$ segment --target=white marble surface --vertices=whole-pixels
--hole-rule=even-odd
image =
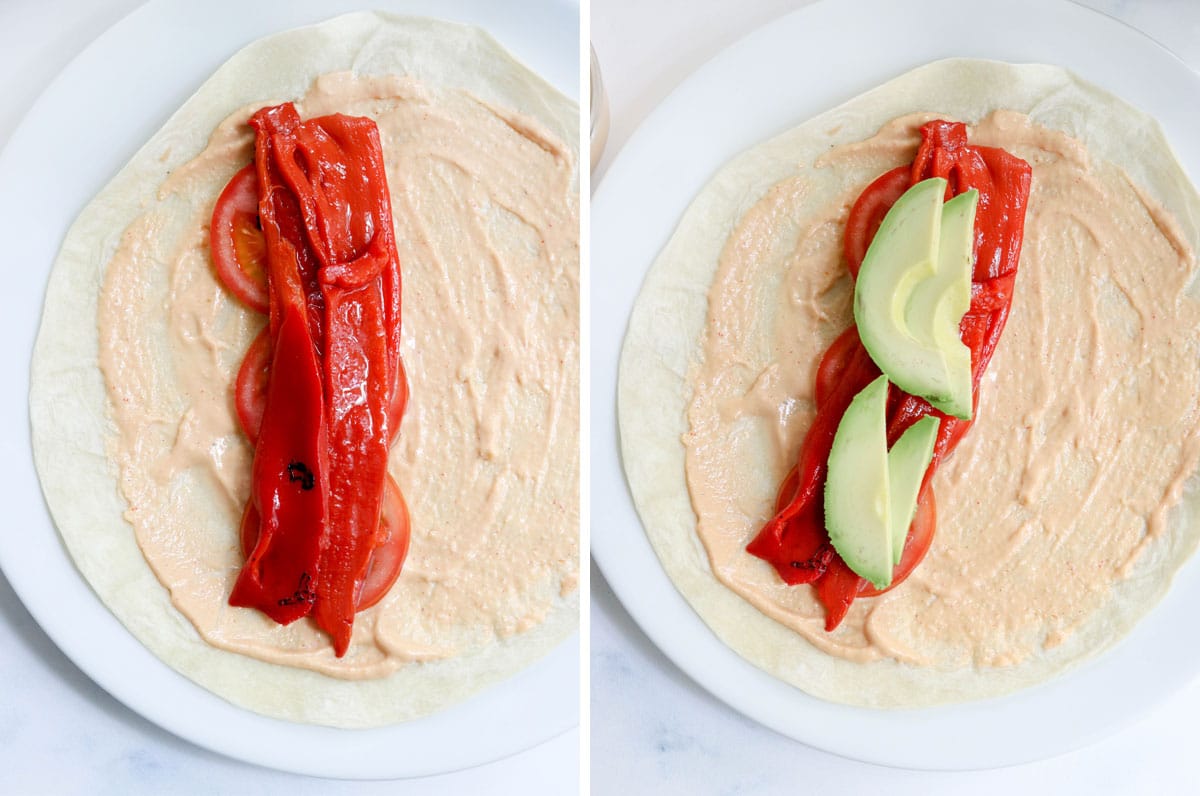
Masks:
[[[939,773],[904,771],[853,762],[804,746],[750,721],[703,691],[659,652],[624,611],[599,572],[593,566],[591,617],[591,724],[592,790],[594,794],[733,794],[816,793],[959,794],[1062,793],[1141,794],[1194,792],[1200,777],[1194,716],[1200,711],[1200,683],[1138,723],[1096,745],[1051,760],[987,772]],[[723,48],[760,25],[806,2],[799,0],[593,0],[590,36],[601,63],[612,112],[609,145],[593,179],[599,182],[616,152],[646,115],[684,78]],[[1200,4],[1190,0],[1086,0],[1083,4],[1120,19],[1157,39],[1195,68],[1200,67]],[[602,512],[594,513],[593,534],[603,534]]]
[[[465,793],[508,794],[563,794],[577,792],[580,734],[576,729],[524,753],[499,762],[443,776],[396,783],[338,782],[279,773],[223,758],[178,739],[132,713],[89,680],[51,642],[20,603],[6,579],[0,576],[0,794],[221,794],[252,793],[297,796],[304,794],[412,793],[454,796]],[[4,145],[30,105],[69,60],[101,32],[139,5],[142,0],[0,0],[0,146]]]

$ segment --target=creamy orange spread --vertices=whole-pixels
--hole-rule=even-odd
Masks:
[[[250,488],[251,447],[236,426],[231,386],[244,353],[265,319],[240,306],[216,281],[206,241],[212,205],[224,182],[251,159],[254,139],[245,121],[256,108],[242,109],[217,128],[204,151],[167,178],[154,205],[125,231],[107,272],[100,299],[101,362],[113,404],[115,431],[111,445],[138,545],[176,607],[208,643],[239,653],[348,678],[382,677],[407,662],[448,658],[531,629],[578,586],[578,210],[573,151],[537,121],[455,91],[435,90],[407,77],[357,77],[347,73],[324,76],[295,104],[304,118],[333,112],[373,117],[381,132],[404,282],[402,355],[412,392],[389,466],[410,505],[412,542],[403,574],[380,604],[357,615],[350,652],[341,661],[309,618],[282,628],[254,610],[229,607],[228,594],[242,562],[236,531]],[[197,507],[196,494],[214,496]]]
[[[1200,303],[1187,292],[1195,276],[1196,258],[1172,218],[1114,166],[1093,161],[1079,141],[1000,110],[969,129],[972,143],[1005,148],[1033,165],[1033,185],[1011,317],[982,385],[977,419],[963,443],[934,476],[938,527],[930,554],[905,583],[878,598],[858,600],[835,633],[824,632],[824,613],[810,586],[786,587],[768,564],[745,553],[745,546],[771,514],[773,490],[793,462],[814,415],[813,386],[817,360],[835,337],[852,323],[851,284],[840,255],[842,230],[850,205],[872,177],[912,159],[926,113],[896,119],[867,141],[830,150],[813,168],[843,170],[859,178],[833,203],[798,226],[792,221],[809,202],[805,171],[773,187],[741,217],[723,249],[709,299],[701,359],[689,377],[694,389],[685,437],[687,482],[700,536],[717,579],[762,611],[830,654],[857,661],[888,659],[942,668],[1013,665],[1063,642],[1129,572],[1148,541],[1166,532],[1168,512],[1180,499],[1183,484],[1200,463]]]

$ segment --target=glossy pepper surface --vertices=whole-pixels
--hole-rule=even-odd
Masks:
[[[388,448],[395,437],[409,395],[400,357],[401,279],[381,144],[376,126],[370,119],[333,115],[302,121],[291,103],[260,110],[250,120],[256,134],[255,157],[259,218],[265,245],[269,303],[267,328],[248,353],[236,385],[239,418],[247,435],[256,442],[252,499],[244,514],[242,536],[248,559],[230,598],[231,604],[258,607],[277,621],[286,623],[309,613],[331,638],[338,657],[346,653],[374,556],[386,547],[387,569],[393,579],[408,548],[407,509],[387,470]],[[304,587],[285,593],[278,588],[296,573],[304,574]],[[259,478],[292,484],[292,489],[267,490]],[[386,496],[392,516],[381,520]],[[250,568],[253,562],[272,562],[269,567]],[[298,536],[306,544],[283,545]],[[381,597],[377,583],[369,603]]]

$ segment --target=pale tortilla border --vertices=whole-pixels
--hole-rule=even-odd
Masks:
[[[1060,646],[1014,667],[939,671],[889,661],[861,664],[830,656],[759,611],[715,578],[699,538],[685,480],[682,436],[688,429],[685,413],[690,397],[687,374],[697,361],[707,310],[707,296],[722,248],[736,221],[773,185],[807,167],[832,146],[864,140],[890,120],[911,112],[928,111],[971,122],[1000,107],[1025,112],[1041,125],[1066,132],[1086,143],[1092,157],[1119,165],[1155,199],[1174,214],[1193,249],[1200,238],[1200,197],[1176,160],[1156,120],[1057,66],[1015,65],[972,59],[949,59],[915,69],[734,158],[700,191],[650,270],[634,307],[621,355],[618,390],[621,448],[626,475],[640,516],[653,547],[677,589],[723,642],[762,670],[825,700],[869,707],[912,708],[998,696],[1048,680],[1111,646],[1165,595],[1175,573],[1200,543],[1200,497],[1195,476],[1185,486],[1183,502],[1170,514],[1170,530],[1146,548],[1130,578],[1117,585],[1107,603]]]
[[[512,57],[483,30],[458,24],[372,12],[351,14],[256,41],[232,56],[167,122],[82,212],[69,231],[51,274],[42,323],[33,356],[30,401],[35,462],[51,514],[77,566],[102,601],[148,649],[179,672],[232,703],[274,718],[349,728],[377,727],[428,715],[518,672],[567,638],[578,627],[578,591],[558,601],[543,625],[460,658],[406,666],[387,678],[365,681],[338,680],[310,671],[271,664],[209,646],[171,605],[169,596],[148,567],[122,514],[127,507],[117,489],[117,472],[105,453],[106,440],[114,433],[98,359],[97,301],[104,270],[125,228],[149,205],[169,172],[198,155],[219,123],[242,106],[302,96],[319,74],[348,70],[361,74],[412,75],[431,86],[464,89],[486,101],[533,116],[571,145],[578,163],[578,107]]]

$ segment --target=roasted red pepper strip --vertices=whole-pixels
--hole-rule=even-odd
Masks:
[[[265,395],[261,414],[253,418],[239,411],[240,419],[256,443],[252,477],[252,498],[244,513],[242,533],[257,525],[255,544],[229,598],[232,605],[257,608],[284,625],[312,611],[328,514],[328,446],[324,387],[318,355],[320,312],[309,311],[316,272],[314,260],[298,237],[297,210],[286,191],[281,191],[273,161],[272,131],[293,129],[301,123],[291,105],[259,111],[250,121],[257,132],[255,165],[259,190],[259,219],[268,251],[269,333],[252,345],[249,373],[239,373],[239,387]],[[261,362],[273,363],[265,387],[253,377]]]
[[[250,118],[250,125],[256,132],[255,163],[258,179],[260,221],[267,244],[270,303],[269,333],[272,340],[277,336],[282,304],[293,304],[305,308],[312,338],[320,354],[323,350],[323,296],[319,288],[318,275],[319,265],[308,241],[298,201],[291,188],[284,179],[280,166],[296,153],[288,144],[302,123],[294,107],[287,104],[261,109]]]
[[[837,369],[839,378],[829,386],[802,446],[798,463],[780,490],[781,499],[787,489],[791,493],[787,502],[747,547],[748,552],[772,563],[783,580],[790,585],[811,582],[824,574],[832,552],[824,528],[823,487],[829,453],[841,417],[855,395],[880,374],[859,341],[857,329],[851,326],[829,350],[844,350],[845,363]],[[822,363],[834,358],[827,354]]]
[[[330,481],[329,531],[321,562],[315,619],[333,637],[336,654],[343,654],[349,643],[355,613],[370,558],[377,542],[390,439],[387,410],[392,379],[388,365],[382,295],[377,279],[352,291],[327,285],[327,349],[325,378],[328,402]]]
[[[243,523],[259,523],[258,539],[236,581],[230,597],[230,605],[257,608],[283,625],[310,613],[315,597],[314,587],[327,512],[327,490],[323,488],[328,467],[323,383],[303,313],[293,305],[285,309],[276,341],[266,405],[253,461],[252,496]]]
[[[960,326],[963,341],[972,351],[974,399],[977,406],[979,381],[993,353],[1007,319],[1020,251],[1031,176],[1028,164],[1002,150],[968,145],[965,124],[934,120],[921,128],[922,141],[911,166],[889,171],[873,182],[854,204],[847,222],[844,246],[849,272],[856,275],[865,251],[888,209],[910,185],[936,175],[948,181],[947,199],[973,187],[981,192],[975,222],[975,263],[971,305]],[[824,526],[823,489],[830,444],[850,398],[878,374],[852,328],[835,341],[818,367],[816,391],[817,414],[802,446],[797,465],[783,483],[775,515],[747,546],[747,551],[769,562],[787,584],[815,582],[817,596],[826,608],[826,629],[832,631],[845,616],[854,599],[862,592],[878,593],[848,568],[830,547]],[[942,420],[932,462],[926,472],[920,502],[930,506],[913,521],[927,524],[928,533],[909,532],[909,545],[922,544],[921,550],[906,551],[893,579],[893,587],[903,580],[924,554],[932,534],[933,517],[931,479],[935,469],[961,439],[971,423],[939,413],[924,400],[891,387],[887,432],[890,445],[917,419],[932,413]]]
[[[270,318],[266,335],[255,343],[238,377],[238,415],[248,436],[257,438],[256,461],[273,462],[283,450],[320,445],[320,477],[311,481],[323,500],[316,533],[310,520],[303,527],[314,542],[301,556],[279,544],[274,516],[293,511],[285,495],[271,513],[260,500],[247,507],[242,526],[243,546],[253,546],[247,562],[276,555],[281,574],[304,564],[306,601],[317,624],[331,636],[338,657],[348,649],[355,611],[378,600],[399,571],[408,547],[408,520],[403,498],[387,473],[387,455],[407,402],[408,389],[400,358],[401,281],[381,146],[376,126],[370,120],[334,115],[301,122],[293,106],[287,103],[254,114],[260,219],[267,246]],[[307,342],[320,385],[315,400],[302,404],[311,416],[311,402],[319,406],[318,418],[290,423],[290,437],[282,438],[272,396],[289,385],[285,373],[263,372],[268,342],[274,340],[276,360],[297,350],[301,336]],[[292,621],[294,609],[262,608],[279,621]],[[391,515],[382,515],[386,493]]]
[[[329,446],[329,518],[319,569],[314,616],[319,626],[330,634],[339,657],[348,648],[354,617],[372,553],[377,542],[391,436],[389,412],[398,383],[399,271],[380,142],[375,124],[366,119],[332,115],[277,131],[272,137],[277,167],[297,202],[308,243],[319,264],[318,282],[324,305],[324,374]]]

